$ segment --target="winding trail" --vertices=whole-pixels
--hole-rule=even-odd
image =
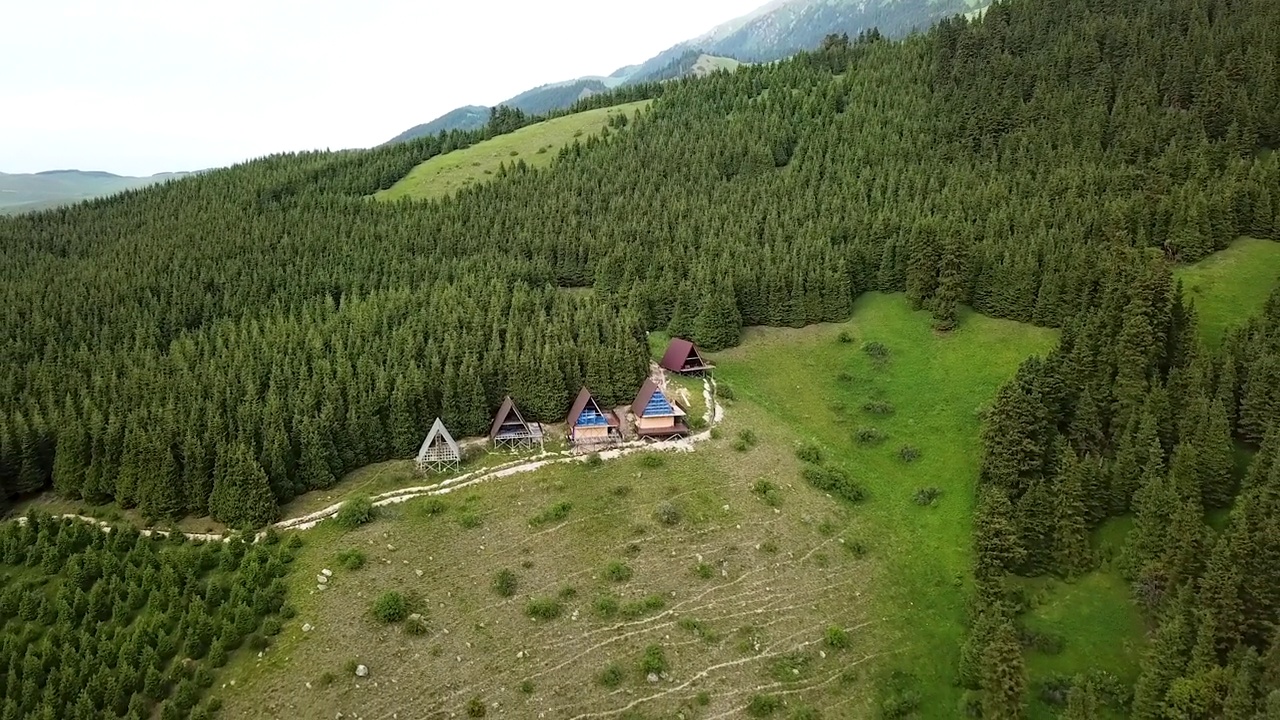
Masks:
[[[401,503],[420,497],[441,495],[518,474],[532,472],[549,465],[587,461],[590,455],[568,450],[542,453],[503,464],[467,473],[432,484],[398,489],[372,496],[372,504],[377,507]],[[609,461],[642,451],[692,452],[697,444],[711,438],[711,431],[724,417],[724,407],[715,402],[715,380],[703,378],[703,396],[707,410],[704,416],[709,429],[686,438],[656,442],[637,440],[625,442],[598,453],[601,460]],[[283,530],[307,530],[336,515],[344,503],[338,502],[317,511],[273,523],[268,529]],[[204,541],[228,541],[235,534],[203,533],[183,533],[188,539]],[[76,514],[64,514],[57,517],[79,520],[96,525],[107,531],[112,527],[107,521]],[[652,368],[653,376],[663,391],[667,392],[665,373],[654,364]],[[173,531],[141,529],[143,535],[169,536]],[[254,535],[253,542],[261,540],[267,534],[265,529]],[[27,523],[26,515],[17,519],[20,525]]]

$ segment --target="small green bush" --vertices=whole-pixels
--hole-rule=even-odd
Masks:
[[[863,352],[872,358],[878,360],[882,360],[887,359],[890,354],[890,349],[882,343],[875,341],[863,343],[862,348]]]
[[[738,432],[738,439],[750,446],[754,446],[758,443],[758,439],[754,431],[748,428]]]
[[[353,548],[339,552],[337,556],[337,562],[340,567],[349,570],[357,570],[363,568],[366,563],[366,554],[360,549]]]
[[[852,537],[847,537],[842,539],[845,547],[848,551],[856,557],[862,557],[866,555],[868,551],[868,547],[865,541],[860,538]]]
[[[621,486],[616,486],[610,491],[615,497],[624,498],[630,495],[632,491],[631,487],[627,485],[619,485]]]
[[[287,604],[282,606],[280,612],[280,617],[284,620],[289,620],[297,616],[297,610],[295,606]]]
[[[821,715],[818,710],[810,706],[803,705],[795,708],[790,715],[790,720],[821,720]]]
[[[599,467],[604,462],[598,451],[587,456],[586,461],[587,466],[592,468]]]
[[[718,382],[715,389],[716,396],[722,399],[730,401],[736,400],[736,394],[732,386],[726,383]]]
[[[807,443],[797,448],[795,452],[796,456],[802,461],[807,463],[818,464],[822,462],[823,458],[822,450],[816,445],[811,443]]]
[[[561,604],[557,600],[550,598],[534,598],[529,601],[526,606],[526,614],[533,619],[548,621],[559,617],[562,612]]]
[[[598,684],[610,689],[618,687],[622,683],[625,678],[625,671],[621,666],[616,663],[611,663],[601,672],[597,679]]]
[[[520,692],[526,695],[530,695],[534,693],[535,687],[533,682],[529,680],[525,680],[520,683],[519,688]]]
[[[865,445],[873,445],[884,441],[888,437],[884,432],[874,427],[865,426],[859,428],[855,433],[855,438],[858,443]]]
[[[377,621],[386,624],[398,622],[406,618],[409,613],[409,604],[407,600],[399,591],[387,591],[378,597],[374,602],[371,609],[372,614]]]
[[[264,621],[262,631],[265,636],[277,636],[281,631],[282,627],[280,621],[275,618],[269,618]]]
[[[884,401],[870,401],[865,403],[862,407],[864,411],[870,414],[884,416],[891,415],[895,412],[895,408],[891,403]]]
[[[604,573],[604,577],[613,582],[625,582],[631,579],[633,575],[632,569],[624,563],[617,561],[612,561],[606,567]]]
[[[641,456],[638,460],[638,464],[644,468],[661,468],[665,463],[665,458],[658,454],[654,453],[648,453]]]
[[[909,463],[913,462],[919,458],[921,454],[920,449],[911,445],[904,445],[899,448],[898,454],[899,458],[905,462]]]
[[[334,673],[330,671],[326,671],[319,677],[319,685],[322,687],[329,687],[336,681],[336,677]],[[350,672],[354,673],[354,667]]]
[[[865,489],[839,468],[826,468],[811,465],[804,468],[802,475],[813,487],[825,492],[830,492],[852,502],[859,502],[865,499],[866,495]]]
[[[485,717],[487,710],[485,703],[478,697],[473,697],[466,703],[466,713],[468,717],[475,718]]]
[[[615,617],[619,611],[619,602],[617,598],[611,595],[603,595],[596,598],[593,603],[593,607],[597,614],[602,618],[607,619]]]
[[[854,339],[851,333],[847,330],[841,330],[837,337],[838,342],[842,344],[848,344],[852,343]]]
[[[421,636],[427,634],[429,629],[425,618],[420,614],[415,613],[408,616],[405,620],[403,629],[406,634],[413,636]]]
[[[695,700],[696,704],[704,707],[710,705],[711,698],[710,693],[706,691],[702,691],[697,694]]]
[[[713,566],[707,563],[703,562],[697,564],[694,569],[695,574],[700,578],[705,580],[714,577],[715,572]]]
[[[285,543],[285,547],[291,550],[295,550],[299,549],[304,545],[304,541],[300,533],[294,532],[295,533],[290,533],[289,538]]]
[[[619,610],[620,615],[627,619],[636,619],[649,613],[661,610],[665,607],[666,601],[661,595],[650,595],[640,600],[631,601],[621,606]]]
[[[842,370],[837,373],[835,377],[837,382],[844,383],[849,383],[853,381],[854,377],[852,373],[846,370]]]
[[[577,595],[577,589],[573,586],[564,586],[558,593],[558,598],[567,601],[574,599]]]
[[[731,446],[736,452],[744,452],[748,451],[751,447],[751,445],[740,439],[735,439]]]
[[[482,517],[479,512],[474,509],[466,509],[460,513],[458,519],[459,525],[465,529],[473,529],[479,527],[483,521]]]
[[[422,513],[428,516],[436,516],[444,513],[448,508],[446,501],[441,497],[430,496],[421,501],[418,507]]]
[[[917,488],[913,497],[913,501],[916,505],[923,506],[931,506],[935,504],[942,494],[942,491],[936,487]]]
[[[664,649],[659,645],[650,645],[645,650],[640,662],[640,670],[642,674],[647,675],[651,673],[660,675],[666,672],[669,666]]]
[[[752,492],[759,496],[768,506],[776,506],[780,504],[781,500],[781,495],[777,486],[768,480],[761,479],[756,481],[752,488]]]
[[[752,717],[759,718],[770,716],[782,708],[783,703],[781,699],[775,696],[769,695],[758,694],[752,696],[746,708],[747,714]]]
[[[535,527],[562,520],[569,514],[573,507],[572,503],[568,501],[561,501],[544,510],[530,520],[530,524]]]
[[[336,522],[343,528],[350,529],[369,523],[376,518],[377,510],[373,505],[371,499],[366,496],[357,496],[343,503],[335,518]]]
[[[514,596],[518,587],[518,579],[515,573],[509,569],[503,569],[496,573],[493,583],[493,590],[500,596],[506,598]]]
[[[826,629],[824,639],[825,643],[830,647],[837,649],[844,649],[848,647],[850,643],[849,635],[841,626],[831,626]]]
[[[669,501],[663,501],[657,507],[655,514],[655,518],[661,523],[668,526],[673,526],[679,523],[682,519],[682,514],[679,508]]]

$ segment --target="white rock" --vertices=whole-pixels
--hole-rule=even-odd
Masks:
[[[312,685],[310,682],[306,682],[305,685],[306,689],[312,689]]]
[[[263,657],[263,652],[261,651],[259,651],[257,655],[257,658],[260,659]]]
[[[387,546],[387,550],[389,551],[393,551],[397,548],[392,544],[388,544]]]
[[[327,577],[332,576],[332,572],[329,568],[325,568],[321,570],[321,574],[325,575]]]
[[[416,576],[420,578],[424,575],[424,571],[417,569],[415,572]]]
[[[326,590],[328,586],[325,584],[318,584],[316,589],[321,591]]]
[[[722,510],[726,512],[730,510],[730,504],[726,504],[722,506]]]
[[[647,676],[647,681],[650,683],[655,683],[659,682],[659,677],[657,673],[649,673]]]
[[[315,627],[309,623],[303,623],[302,630],[304,633],[309,632]]]
[[[327,584],[329,580],[329,577],[322,574],[316,576],[317,582],[320,584]]]
[[[369,673],[369,668],[365,665],[361,664],[357,666],[355,672],[356,676],[361,677],[366,677]]]
[[[825,651],[820,651],[820,653],[819,653],[821,658],[825,659],[827,655]]]
[[[698,553],[696,557],[697,557],[697,561],[700,563],[703,562],[703,557],[701,553]]]
[[[525,656],[525,652],[522,650],[516,654],[517,659],[523,659]]]

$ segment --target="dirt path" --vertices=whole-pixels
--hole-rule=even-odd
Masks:
[[[518,474],[535,471],[547,465],[576,462],[586,462],[590,456],[567,451],[547,452],[508,463],[467,473],[432,484],[398,489],[372,496],[373,506],[378,507],[401,503],[420,497],[442,495],[466,488]],[[601,460],[609,461],[642,451],[661,451],[692,452],[696,444],[710,439],[712,428],[723,420],[724,408],[714,401],[715,381],[710,378],[703,378],[703,394],[707,409],[705,417],[709,429],[686,438],[658,442],[630,441],[598,453]],[[276,530],[307,530],[336,515],[343,503],[339,502],[314,512],[276,522],[269,527]],[[183,533],[188,539],[206,541],[227,541],[230,536],[216,533]],[[59,517],[77,519],[99,526],[105,531],[112,526],[106,521],[76,514],[64,514]],[[655,379],[661,378],[660,386],[666,387],[665,375],[655,364],[651,364]],[[148,535],[169,536],[172,531],[144,529],[141,534]],[[265,537],[265,531],[260,531],[253,537],[255,542]],[[26,523],[27,517],[18,517],[19,524]]]

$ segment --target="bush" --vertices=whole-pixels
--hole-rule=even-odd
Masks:
[[[485,717],[487,709],[485,703],[478,697],[473,697],[466,703],[466,713],[468,717],[475,718]]]
[[[262,635],[257,633],[254,633],[248,636],[247,644],[250,649],[254,651],[258,651],[265,650],[268,646],[268,639]]]
[[[909,463],[913,462],[919,458],[922,452],[917,448],[911,445],[903,445],[898,452],[899,458],[905,462]]]
[[[479,527],[483,521],[479,512],[473,509],[466,509],[459,514],[458,521],[460,526],[465,529],[473,529]]]
[[[810,443],[802,445],[796,449],[795,454],[801,461],[814,464],[818,464],[822,462],[823,458],[823,454],[820,448],[814,444]]]
[[[819,712],[811,706],[803,705],[794,709],[790,715],[790,720],[820,720],[821,716]]]
[[[856,557],[862,557],[866,555],[868,551],[868,547],[865,541],[860,538],[852,537],[842,538],[842,543],[848,551]]]
[[[825,492],[830,492],[852,502],[859,502],[865,499],[866,495],[865,489],[839,468],[826,468],[815,466],[807,466],[802,474],[806,481],[816,488]]]
[[[414,636],[421,636],[427,634],[429,628],[425,618],[421,614],[414,613],[406,618],[403,628],[406,634]]]
[[[617,498],[624,498],[630,495],[632,491],[632,487],[625,485],[615,486],[610,492]]]
[[[352,548],[347,550],[341,551],[337,556],[337,562],[340,567],[349,570],[357,570],[362,568],[366,563],[366,556],[364,552],[359,549]]]
[[[372,614],[377,621],[386,624],[398,622],[405,619],[409,613],[409,604],[407,600],[399,591],[387,591],[378,597],[374,602],[371,609]]]
[[[752,696],[747,706],[746,711],[749,716],[758,718],[771,716],[782,707],[783,703],[781,699],[776,696],[757,694]]]
[[[850,643],[849,635],[841,626],[831,626],[827,628],[824,637],[825,644],[836,649],[844,649],[848,647]]]
[[[574,599],[577,595],[577,589],[573,586],[564,586],[558,593],[558,598],[567,601]]]
[[[716,395],[720,398],[731,401],[736,400],[736,394],[732,386],[726,383],[718,382],[716,385]]]
[[[525,680],[520,683],[519,688],[520,692],[524,694],[529,695],[533,694],[535,688],[533,682],[529,680]]]
[[[710,705],[711,698],[710,693],[706,691],[702,691],[697,694],[695,700],[696,704],[704,707]]]
[[[262,633],[267,636],[277,636],[281,631],[282,627],[280,621],[275,618],[268,618],[263,624]]]
[[[655,518],[661,523],[668,526],[673,526],[679,523],[682,519],[682,514],[679,508],[669,501],[662,501],[657,507],[655,511]]]
[[[880,342],[873,341],[862,344],[862,351],[875,360],[886,360],[890,354],[889,348]]]
[[[665,463],[665,458],[656,453],[647,453],[638,458],[638,464],[644,468],[661,468]]]
[[[1044,680],[1040,687],[1038,694],[1041,700],[1050,706],[1063,707],[1067,705],[1070,694],[1074,686],[1074,681],[1070,677],[1054,673]]]
[[[875,415],[887,416],[895,413],[895,408],[891,403],[884,401],[867,401],[861,408],[866,412]]]
[[[731,446],[736,452],[744,452],[748,451],[752,446],[741,439],[735,439]]]
[[[448,509],[448,505],[443,498],[431,496],[421,501],[418,506],[422,513],[428,516],[436,516],[442,514]]]
[[[767,505],[776,506],[780,503],[781,497],[780,493],[776,485],[769,481],[764,479],[760,479],[752,486],[752,492],[758,495]]]
[[[289,534],[289,538],[285,544],[286,549],[295,550],[299,549],[305,544],[300,533],[295,532]]]
[[[494,591],[501,597],[508,598],[514,596],[517,590],[518,584],[518,579],[515,573],[508,569],[501,569],[495,576],[493,584]]]
[[[369,523],[376,518],[377,510],[373,505],[371,499],[366,496],[357,496],[343,503],[335,518],[338,524],[343,528],[350,529]]]
[[[934,505],[941,495],[942,491],[936,487],[917,488],[913,497],[913,502],[920,506],[930,506]]]
[[[636,619],[645,615],[651,612],[655,612],[665,607],[665,599],[660,595],[650,595],[640,600],[632,601],[625,604],[620,607],[619,611],[622,616],[627,619]]]
[[[550,598],[534,598],[529,601],[526,606],[526,614],[533,619],[548,621],[559,617],[562,611],[561,604],[557,600]]]
[[[1024,648],[1035,650],[1050,655],[1060,654],[1065,648],[1065,638],[1059,634],[1048,632],[1032,630],[1027,628],[1020,628],[1020,641]]]
[[[319,684],[322,688],[331,686],[336,680],[335,674],[331,671],[325,671],[319,678]],[[351,672],[354,673],[354,667]]]
[[[530,524],[535,527],[562,520],[566,517],[573,508],[573,504],[568,501],[561,501],[544,510],[530,520]]]
[[[632,569],[624,563],[617,561],[613,561],[608,564],[604,572],[605,579],[615,582],[624,582],[630,580],[633,575]]]
[[[669,667],[663,648],[659,645],[650,645],[645,650],[640,662],[640,670],[642,674],[647,675],[651,673],[660,675],[666,672]]]
[[[738,432],[738,439],[744,443],[749,447],[754,446],[758,443],[758,438],[752,429],[744,429]]]
[[[707,563],[703,562],[697,564],[694,569],[695,574],[700,578],[705,580],[710,579],[714,576],[714,567]]]
[[[608,619],[617,615],[619,611],[619,602],[616,597],[609,595],[604,595],[597,598],[593,603],[593,607],[598,615],[602,618]]]
[[[843,383],[849,383],[854,380],[854,376],[850,372],[846,370],[842,370],[836,374],[835,378],[838,382]]]
[[[598,683],[607,688],[616,688],[622,683],[625,677],[625,672],[623,668],[616,663],[611,663],[601,672],[597,679]]]
[[[586,461],[587,466],[592,468],[599,467],[603,462],[603,460],[597,451],[587,456]]]
[[[873,427],[864,426],[859,428],[855,433],[855,438],[860,444],[867,445],[877,444],[885,440],[888,436],[882,431]]]
[[[284,605],[281,609],[279,614],[283,620],[288,620],[296,617],[297,611],[296,607],[292,605]]]
[[[852,335],[849,331],[845,330],[841,330],[837,337],[838,342],[842,344],[848,344],[852,343],[854,339]]]

